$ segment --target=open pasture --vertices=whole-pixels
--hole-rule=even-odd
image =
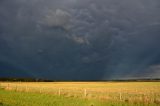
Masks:
[[[2,89],[9,90],[16,92],[26,93],[30,93],[49,95],[53,95],[57,97],[62,97],[66,98],[79,99],[85,100],[86,99],[91,101],[110,102],[117,102],[115,103],[121,102],[129,104],[133,104],[138,105],[136,104],[152,105],[156,105],[156,106],[160,105],[160,82],[1,82],[0,85]]]

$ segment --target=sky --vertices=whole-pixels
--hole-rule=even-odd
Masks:
[[[158,0],[0,0],[0,77],[26,77],[59,80],[105,80],[112,79],[147,78],[160,78],[160,1]]]

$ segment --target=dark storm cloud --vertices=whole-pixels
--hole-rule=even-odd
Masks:
[[[98,79],[114,79],[123,78],[156,77],[160,76],[159,66],[160,62],[160,49],[159,45],[160,35],[160,4],[159,0],[105,0],[27,0],[16,0],[12,1],[8,0],[1,0],[0,3],[0,72],[0,76],[29,76],[38,78],[59,79],[77,79],[81,80]]]

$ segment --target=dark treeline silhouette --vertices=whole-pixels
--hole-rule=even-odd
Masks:
[[[29,78],[0,78],[0,81],[3,81],[8,82],[6,81],[11,82],[52,82],[52,80],[43,79],[39,79]]]
[[[87,82],[85,81],[90,82],[111,82],[109,81],[114,82],[135,82],[133,81],[140,82],[159,82],[160,80],[160,78],[152,78],[154,79],[149,78],[143,79],[121,79],[107,80],[55,80],[43,79],[29,78],[0,78],[0,81],[9,82]]]

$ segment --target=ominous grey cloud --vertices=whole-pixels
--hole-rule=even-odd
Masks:
[[[156,78],[160,78],[160,72],[159,68],[160,62],[160,18],[160,0],[91,0],[11,0],[1,0],[0,3],[0,77],[29,77],[62,80],[96,80],[130,78],[144,78],[149,77]]]

